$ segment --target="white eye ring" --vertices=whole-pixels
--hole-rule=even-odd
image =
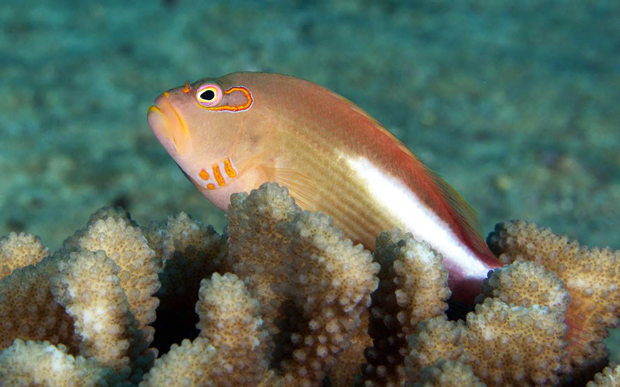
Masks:
[[[221,88],[217,84],[211,83],[207,83],[202,85],[197,89],[196,94],[196,98],[199,104],[204,107],[212,107],[220,103],[222,99],[223,95]]]

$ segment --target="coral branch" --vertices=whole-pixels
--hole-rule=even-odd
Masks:
[[[373,347],[366,350],[367,365],[363,368],[363,386],[401,386],[405,381],[404,359],[407,354],[407,335],[415,333],[419,322],[444,314],[448,306],[446,301],[451,294],[447,284],[448,274],[442,263],[442,257],[433,251],[429,244],[416,241],[411,234],[405,234],[397,229],[388,232],[381,233],[377,239],[374,257],[381,267],[379,274],[380,283],[377,291],[372,294],[372,308],[369,333],[373,339]]]
[[[207,278],[220,269],[223,261],[228,254],[227,236],[221,236],[210,226],[205,226],[192,218],[187,214],[182,212],[176,216],[170,217],[162,224],[151,222],[148,228],[144,228],[143,232],[150,246],[156,253],[156,261],[160,263],[159,278],[162,285],[156,295],[160,300],[160,304],[157,310],[157,319],[153,325],[158,330],[154,345],[162,351],[167,351],[172,343],[179,343],[185,338],[195,338],[199,332],[194,328],[199,319],[195,312],[195,307],[198,297],[201,280]]]
[[[351,241],[344,238],[343,233],[332,225],[331,219],[324,215],[305,212],[301,212],[293,221],[286,225],[287,235],[291,238],[290,263],[287,267],[293,299],[307,324],[301,324],[297,332],[292,334],[293,344],[292,360],[283,362],[282,366],[285,372],[284,380],[297,380],[302,385],[315,385],[320,383],[337,360],[337,355],[349,347],[351,338],[360,326],[360,316],[370,303],[370,293],[376,289],[379,280],[375,275],[379,269],[378,264],[372,262],[372,256],[360,245],[353,246]]]
[[[550,229],[537,227],[536,224],[522,221],[512,221],[498,224],[488,240],[490,247],[504,262],[523,261],[531,261],[538,265],[543,265],[563,280],[572,300],[568,308],[566,321],[570,329],[568,335],[570,342],[571,364],[578,368],[601,363],[608,355],[602,340],[607,336],[607,329],[617,327],[620,308],[620,252],[603,249],[582,247],[575,241],[569,241],[567,237],[553,234]]]
[[[216,273],[208,280],[203,280],[200,291],[200,300],[195,308],[201,317],[199,324],[202,336],[191,342],[185,339],[181,346],[174,345],[168,354],[157,360],[155,365],[140,386],[145,387],[180,385],[189,387],[209,385],[226,387],[245,386],[254,386],[267,377],[267,362],[264,356],[266,333],[261,327],[262,323],[257,314],[258,302],[251,297],[244,283],[231,273],[221,276]]]
[[[49,249],[43,245],[38,237],[34,235],[26,233],[11,233],[6,237],[0,238],[0,278],[7,276],[16,269],[36,264],[49,254]]]
[[[447,361],[441,361],[435,364],[437,365],[423,368],[422,374],[420,382],[413,384],[413,387],[461,387],[465,386],[474,387],[486,387],[485,383],[481,383],[479,378],[475,376],[472,367],[459,362]]]
[[[133,339],[131,333],[134,319],[129,310],[129,306],[124,292],[120,285],[120,280],[117,276],[120,270],[117,265],[102,252],[94,253],[84,251],[79,253],[72,253],[70,258],[59,263],[58,267],[60,272],[52,280],[52,291],[57,301],[65,307],[67,312],[75,321],[75,331],[82,338],[79,347],[79,354],[87,358],[96,358],[101,365],[113,368],[116,372],[129,375],[130,370],[129,348]]]
[[[412,351],[407,359],[412,380],[418,380],[420,370],[425,366],[431,366],[441,359],[461,361],[472,366],[476,375],[489,386],[519,385],[523,386],[534,385],[555,384],[559,382],[558,374],[561,370],[565,344],[563,337],[567,328],[562,322],[564,316],[549,308],[536,305],[530,308],[509,305],[497,299],[490,298],[476,308],[476,312],[468,314],[466,323],[445,321],[445,317],[434,318],[419,326],[419,334],[411,337],[410,347]]]
[[[620,366],[609,366],[599,373],[594,376],[594,381],[587,383],[586,387],[620,387]]]
[[[129,224],[126,220],[109,217],[105,219],[99,219],[88,225],[83,235],[78,238],[77,243],[81,249],[94,252],[101,250],[117,264],[121,270],[119,274],[121,285],[125,291],[131,310],[139,324],[140,328],[150,331],[146,326],[155,320],[155,310],[160,302],[152,296],[160,287],[157,274],[158,269],[155,259],[155,254],[148,245],[140,229]]]
[[[0,320],[2,324],[0,331],[0,348],[7,348],[18,338],[25,340],[46,340],[54,344],[63,343],[71,354],[77,354],[80,339],[74,332],[74,319],[64,311],[64,307],[55,300],[51,292],[50,278],[57,272],[57,264],[59,260],[64,259],[64,254],[57,253],[52,257],[46,257],[35,266],[28,266],[16,269],[11,275],[5,277],[0,280]]]
[[[42,342],[24,341],[18,339],[8,348],[0,354],[0,380],[2,386],[44,386],[67,387],[96,387],[112,385],[120,379],[109,369],[103,368],[93,359],[88,360],[80,356],[75,358],[67,353],[67,349],[63,345],[55,346],[46,341]]]
[[[268,362],[265,356],[267,335],[262,326],[262,320],[258,314],[259,305],[258,301],[252,298],[244,283],[236,275],[228,273],[222,276],[216,273],[209,280],[203,279],[200,290],[200,299],[196,306],[196,311],[200,317],[200,321],[197,326],[201,330],[200,336],[209,339],[210,343],[218,349],[218,362],[223,371],[214,370],[215,374],[222,374],[226,376],[216,384],[223,386],[252,386],[261,381],[268,367]],[[238,356],[241,352],[245,356]]]

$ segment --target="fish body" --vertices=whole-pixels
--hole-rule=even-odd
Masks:
[[[363,110],[344,98],[316,84],[289,76],[263,73],[234,73],[217,79],[206,79],[165,92],[149,110],[148,121],[154,133],[184,172],[206,198],[224,210],[229,206],[231,194],[258,188],[262,183],[270,181],[284,185],[303,209],[322,212],[332,217],[336,226],[343,230],[347,237],[373,251],[378,233],[397,227],[412,233],[416,239],[426,241],[444,257],[444,264],[450,272],[449,283],[455,300],[470,302],[480,291],[480,283],[488,271],[500,265],[479,235],[474,212],[452,188],[414,156],[402,143]]]

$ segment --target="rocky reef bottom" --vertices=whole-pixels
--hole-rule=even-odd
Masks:
[[[85,228],[74,233],[53,255],[34,235],[13,233],[0,239],[0,386],[464,386],[569,386],[620,386],[620,369],[608,364],[608,352],[603,341],[609,328],[618,325],[620,253],[606,249],[589,249],[523,220],[500,223],[486,241],[505,266],[489,273],[473,310],[463,314],[449,307],[448,273],[440,256],[426,243],[396,229],[379,234],[374,254],[346,239],[326,215],[301,210],[284,187],[268,183],[248,194],[234,194],[227,215],[229,223],[222,236],[184,213],[142,228],[122,208],[103,208],[92,215]]]

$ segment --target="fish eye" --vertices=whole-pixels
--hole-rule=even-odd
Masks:
[[[211,102],[215,99],[216,95],[214,90],[210,88],[209,88],[205,90],[200,94],[200,99],[203,101],[207,102]]]
[[[196,98],[199,104],[204,107],[211,107],[218,104],[221,100],[223,95],[221,88],[217,84],[211,83],[201,85],[196,92]]]

